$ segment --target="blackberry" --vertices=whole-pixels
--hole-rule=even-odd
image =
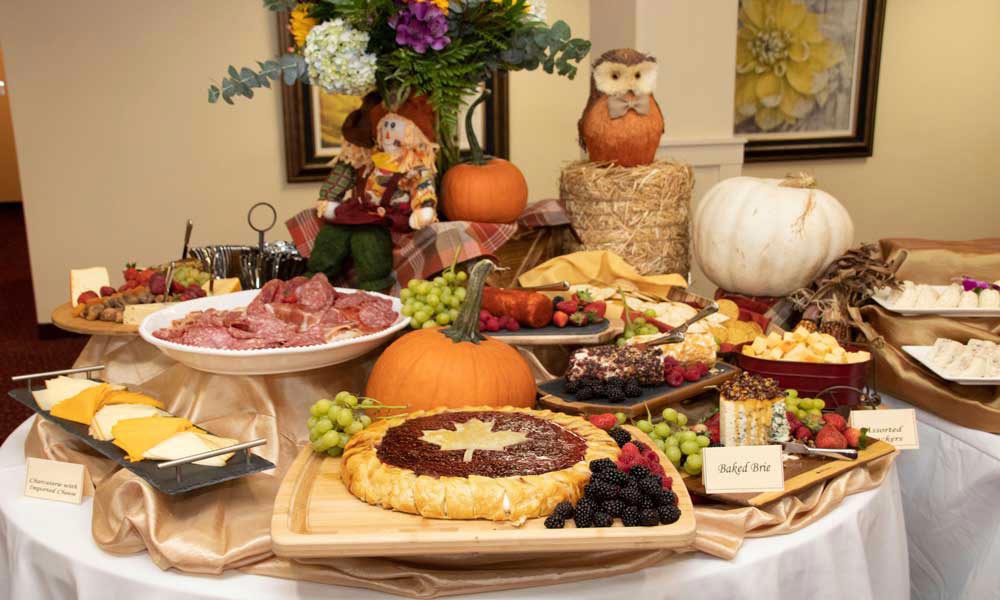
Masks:
[[[595,512],[592,518],[592,525],[599,528],[608,527],[612,527],[614,520],[612,516],[604,512]]]
[[[597,473],[592,476],[592,481],[596,480],[620,486],[627,484],[629,479],[627,474],[617,469],[617,466],[614,470],[602,471]]]
[[[677,506],[677,498],[675,494],[672,490],[661,489],[655,497],[658,506]]]
[[[619,376],[612,376],[605,381],[606,385],[620,387],[624,387],[627,381],[626,379]]]
[[[626,505],[620,499],[612,499],[606,500],[601,504],[602,511],[613,517],[620,517]]]
[[[581,388],[581,384],[580,380],[575,380],[571,381],[567,379],[564,384],[564,391],[569,394],[574,394]]]
[[[639,480],[638,485],[639,490],[644,494],[655,498],[662,489],[662,480],[657,476],[653,475]]]
[[[592,481],[586,484],[583,489],[583,498],[591,498],[596,499],[597,495],[594,491],[594,487],[595,483]]]
[[[626,383],[623,390],[625,394],[628,398],[634,398],[638,397],[642,395],[642,390],[641,386],[636,378],[630,378]]]
[[[633,439],[630,433],[622,428],[616,426],[609,430],[608,433],[617,444],[620,447],[622,447]]]
[[[614,403],[623,402],[627,397],[622,386],[616,386],[608,385],[605,389],[605,395],[609,402]]]
[[[562,501],[556,505],[552,514],[552,515],[557,516],[563,519],[568,519],[573,517],[575,513],[575,510],[572,504],[568,501]]]
[[[573,519],[576,527],[579,528],[589,528],[593,526],[592,516],[592,512],[588,511],[584,513],[578,510],[576,514]]]
[[[623,509],[621,517],[622,522],[625,527],[635,527],[641,524],[639,511],[636,507],[628,506]]]
[[[593,389],[593,388],[586,386],[577,390],[574,395],[577,401],[588,401],[598,396]]]
[[[557,305],[565,300],[562,296],[557,296],[556,296],[552,298],[553,305]]]
[[[600,500],[612,499],[618,497],[620,490],[617,485],[602,481],[592,481],[585,487],[585,494]],[[586,487],[587,488],[590,488],[588,495]]]
[[[652,473],[650,472],[648,468],[642,465],[637,465],[632,467],[629,473],[630,477],[635,481],[638,482],[649,477]]]
[[[648,508],[639,511],[639,522],[643,527],[657,526],[660,522],[659,514],[656,509]]]
[[[596,501],[592,497],[585,496],[579,500],[575,508],[575,512],[578,516],[581,513],[592,513],[597,505]]]
[[[644,497],[637,487],[629,485],[629,487],[623,488],[619,496],[623,503],[630,506],[638,506]]]
[[[545,528],[550,529],[559,529],[564,528],[565,524],[565,519],[555,514],[553,514],[545,519],[544,524]]]
[[[591,473],[596,474],[608,471],[617,470],[616,463],[609,458],[602,458],[590,462],[589,466]]]
[[[657,509],[660,523],[665,524],[671,524],[677,521],[681,515],[680,509],[676,505],[670,504],[672,505],[662,505]]]
[[[638,506],[643,509],[654,509],[657,505],[655,499],[651,497],[646,495],[642,495]]]

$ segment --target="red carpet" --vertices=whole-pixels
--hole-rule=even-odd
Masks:
[[[36,319],[22,205],[2,203],[0,207],[0,313],[5,319],[0,331],[0,390],[3,394],[0,404],[0,440],[6,439],[10,432],[30,415],[30,411],[8,397],[7,392],[15,386],[9,379],[13,375],[69,368],[81,351],[87,340],[86,336],[68,335],[54,339],[40,339]],[[65,273],[49,274],[62,280],[68,279]]]

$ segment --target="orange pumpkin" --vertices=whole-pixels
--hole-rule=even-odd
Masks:
[[[516,220],[527,206],[528,194],[527,182],[522,172],[512,163],[503,159],[484,155],[475,134],[472,119],[476,106],[485,100],[489,94],[488,89],[468,108],[466,119],[466,131],[470,148],[471,157],[468,161],[452,166],[444,175],[441,186],[442,207],[447,219],[491,223],[510,223]]]
[[[410,411],[441,407],[494,406],[532,407],[535,403],[536,389],[534,378],[527,363],[514,348],[500,341],[480,334],[478,320],[485,278],[495,269],[492,262],[484,260],[477,263],[470,272],[467,296],[455,322],[447,328],[420,329],[406,334],[391,344],[378,359],[369,377],[365,395],[377,399],[384,405],[404,406]]]

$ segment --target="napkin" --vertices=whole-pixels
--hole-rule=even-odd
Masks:
[[[671,287],[687,287],[687,280],[679,274],[670,274],[643,276],[619,255],[609,251],[580,251],[551,259],[520,276],[518,282],[525,287],[541,285],[565,280],[571,284],[589,284],[601,287],[618,287],[624,282],[630,282],[640,291],[663,297],[667,295]]]

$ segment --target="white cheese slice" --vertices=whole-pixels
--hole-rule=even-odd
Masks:
[[[160,310],[172,305],[172,303],[152,303],[150,304],[138,304],[126,305],[123,314],[123,324],[128,325],[140,325],[144,318]]]
[[[43,410],[49,411],[56,404],[64,400],[74,396],[85,389],[98,385],[98,382],[93,381],[86,379],[72,378],[64,376],[60,376],[45,381],[46,390],[37,390],[33,392],[34,399]]]
[[[115,424],[122,419],[140,418],[154,416],[170,416],[170,413],[149,405],[137,404],[115,404],[102,407],[95,415],[90,426],[89,433],[94,439],[105,441],[111,441],[114,437],[111,432]]]
[[[71,303],[73,307],[78,305],[77,299],[84,291],[92,291],[100,295],[100,289],[105,286],[110,286],[110,280],[108,272],[105,267],[93,267],[84,269],[74,269],[70,271],[70,289]]]
[[[145,452],[142,457],[153,460],[175,460],[237,444],[237,440],[191,431],[184,431],[176,434]],[[221,467],[232,457],[234,452],[194,462],[199,465]]]

